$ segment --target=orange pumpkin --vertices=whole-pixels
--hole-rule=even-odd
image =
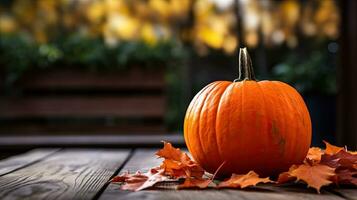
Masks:
[[[184,123],[184,135],[186,144],[194,159],[207,171],[213,173],[224,161],[225,163],[219,173],[222,177],[234,173],[245,173],[252,170],[261,175],[273,175],[286,170],[293,164],[301,163],[305,157],[309,148],[311,140],[311,122],[308,110],[302,98],[294,88],[282,82],[276,81],[255,81],[250,58],[245,47],[240,52],[239,60],[240,78],[233,82],[227,81],[217,81],[208,85],[199,92],[191,102],[187,110]]]

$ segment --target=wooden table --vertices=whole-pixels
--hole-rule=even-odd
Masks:
[[[0,161],[0,199],[114,199],[201,199],[205,200],[214,199],[222,200],[227,199],[279,199],[283,200],[290,199],[319,199],[323,200],[336,199],[357,199],[357,192],[356,188],[340,188],[338,189],[330,187],[322,189],[321,194],[317,194],[313,189],[307,189],[305,185],[261,186],[254,188],[242,190],[223,189],[191,190],[151,189],[138,192],[121,191],[118,184],[108,183],[111,178],[120,172],[128,170],[132,172],[139,170],[144,171],[151,167],[158,165],[162,161],[154,156],[155,149],[40,149],[36,149],[27,153],[13,157]]]

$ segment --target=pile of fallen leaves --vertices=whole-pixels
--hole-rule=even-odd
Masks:
[[[138,191],[151,187],[160,182],[173,181],[177,181],[176,189],[195,188],[200,188],[202,189],[210,187],[217,188],[242,188],[255,186],[259,183],[268,183],[281,184],[289,182],[298,181],[304,182],[310,187],[315,188],[319,193],[321,187],[332,184],[340,185],[345,184],[357,186],[357,152],[352,152],[342,147],[338,147],[325,142],[326,146],[325,150],[315,147],[310,148],[308,153],[303,163],[299,165],[294,165],[290,167],[289,171],[281,173],[276,181],[272,181],[269,177],[265,178],[260,178],[258,174],[253,171],[240,175],[234,174],[229,178],[223,181],[213,181],[217,173],[224,164],[224,163],[216,170],[215,174],[208,176],[202,168],[185,153],[179,149],[173,147],[170,143],[164,142],[164,148],[155,153],[157,156],[164,159],[160,166],[152,168],[147,172],[143,173],[139,171],[134,174],[126,172],[113,178],[110,182],[118,182],[122,183],[120,189]]]

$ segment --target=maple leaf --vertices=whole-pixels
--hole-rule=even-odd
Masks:
[[[334,183],[341,184],[352,184],[356,186],[357,186],[357,171],[355,170],[344,169],[340,170],[336,170],[336,176],[334,180],[337,181]]]
[[[316,163],[320,162],[321,158],[321,157],[324,153],[320,148],[316,147],[311,147],[310,149],[309,147],[308,155],[307,153],[306,159],[308,159],[312,161],[312,162],[316,162]]]
[[[184,183],[178,186],[177,189],[194,188],[198,188],[203,189],[208,187],[210,183],[212,183],[214,179],[219,171],[223,166],[225,163],[224,161],[216,170],[212,177],[210,179],[200,178],[193,178],[189,177],[185,179]]]
[[[332,183],[333,182],[329,180],[335,175],[334,171],[335,169],[328,166],[319,164],[313,165],[301,164],[303,165],[300,165],[295,169],[290,172],[289,171],[289,175],[297,178],[297,180],[302,180],[307,183],[309,187],[312,187],[316,189],[319,194],[320,192],[320,188],[323,186],[328,185]]]
[[[323,154],[321,157],[320,165],[321,164],[326,165],[332,168],[337,168],[341,166],[339,162],[340,160],[340,158],[339,157],[335,155]]]
[[[120,189],[125,190],[138,191],[151,187],[157,183],[167,180],[169,178],[163,175],[163,171],[162,169],[158,170],[154,168],[150,169],[147,173],[142,173],[139,171],[134,174],[130,174],[126,172],[123,174],[115,177],[110,181],[113,182],[121,182],[125,184],[120,187]]]
[[[336,154],[335,155],[338,159],[339,157],[339,164],[344,168],[355,169],[355,165],[357,164],[357,155],[351,154],[351,153],[344,150],[342,151],[340,151]]]
[[[298,168],[298,166],[297,165],[293,165],[290,167],[288,172],[284,172],[280,174],[279,174],[278,178],[277,183],[281,184],[282,183],[290,182],[291,181],[296,180],[296,177],[292,176],[291,173],[294,170]]]
[[[165,159],[161,165],[160,164],[160,168],[164,169],[165,174],[174,178],[179,178],[194,177],[198,179],[202,178],[204,171],[202,167],[200,166],[190,158],[187,154],[183,152],[178,148],[174,148],[170,143],[163,141],[164,145],[163,149],[159,150],[156,154],[158,156]]]
[[[186,163],[192,161],[188,155],[180,150],[179,148],[174,148],[171,143],[164,141],[163,140],[164,146],[164,147],[158,151],[157,150],[156,155],[162,158],[177,161],[182,163]]]
[[[232,174],[232,176],[228,179],[224,181],[223,181],[216,187],[221,188],[244,188],[250,186],[254,186],[258,184],[259,183],[263,183],[274,182],[270,180],[269,177],[265,178],[259,178],[259,175],[253,171],[249,171],[247,174],[243,175]]]
[[[328,141],[323,141],[325,144],[326,145],[325,154],[333,155],[341,151],[341,150],[345,150],[346,149],[342,147],[338,147],[327,142]]]

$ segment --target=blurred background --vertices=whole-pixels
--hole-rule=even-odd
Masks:
[[[8,147],[19,145],[74,144],[76,140],[64,141],[65,136],[82,136],[81,144],[105,143],[100,138],[107,136],[131,136],[140,135],[143,140],[168,137],[179,138],[182,133],[183,117],[190,100],[203,87],[214,80],[233,80],[238,77],[237,48],[247,46],[251,56],[258,80],[281,80],[294,86],[303,96],[311,114],[313,126],[313,145],[321,145],[323,140],[356,148],[357,142],[355,130],[357,117],[355,102],[356,98],[356,81],[353,77],[353,58],[356,54],[356,2],[331,0],[287,0],[283,1],[265,0],[39,0],[2,0],[0,4],[0,84],[1,88],[0,103],[0,145]]]

